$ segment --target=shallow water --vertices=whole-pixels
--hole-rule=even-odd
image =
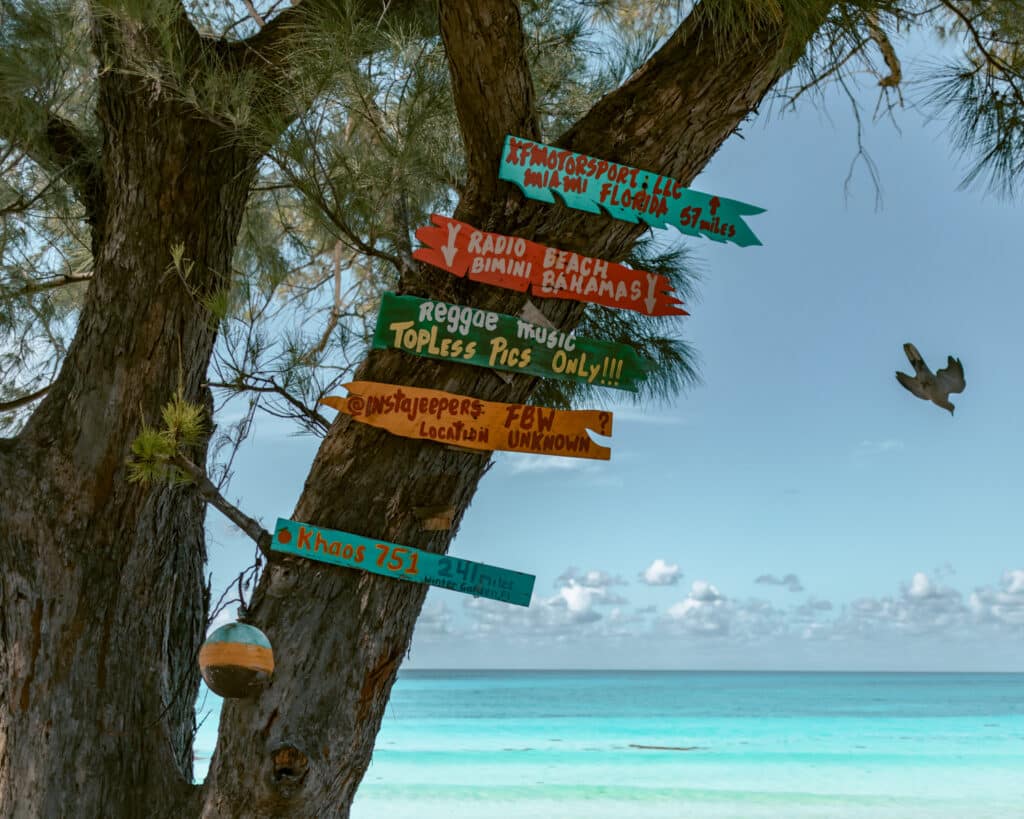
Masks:
[[[792,817],[910,819],[1024,817],[1024,674],[841,674],[665,672],[470,672],[404,671],[396,684],[371,764],[355,802],[352,819],[555,817],[731,818]],[[197,757],[211,752],[216,728],[209,720],[197,739]],[[205,760],[197,760],[197,778],[205,776]],[[693,749],[657,750],[632,747],[638,745]]]

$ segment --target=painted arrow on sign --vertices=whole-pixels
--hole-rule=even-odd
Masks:
[[[507,135],[498,178],[516,184],[527,198],[554,204],[556,194],[568,207],[591,213],[606,213],[614,218],[635,224],[639,221],[652,227],[672,226],[683,233],[744,246],[762,244],[741,217],[764,213],[764,208],[686,188],[677,180],[646,170]]]
[[[384,293],[373,340],[374,349],[394,348],[421,356],[470,364],[505,371],[580,382],[636,392],[640,381],[648,375],[651,364],[627,344],[608,342],[577,336],[573,333],[532,323],[515,317],[481,309],[389,293]]]
[[[453,224],[447,225],[448,241],[447,245],[440,247],[447,269],[452,267],[457,251],[456,238],[462,223],[454,224],[455,220],[450,220]]]
[[[345,532],[318,527],[285,519],[278,519],[271,547],[273,551],[349,568],[359,569],[400,580],[426,584],[527,607],[529,606],[536,576],[489,565],[438,554]]]
[[[526,239],[482,231],[469,224],[434,213],[431,218],[433,225],[419,228],[415,237],[426,246],[413,252],[414,258],[471,280],[523,292],[529,290],[538,297],[567,299],[632,310],[649,315],[688,315],[674,295],[672,286],[665,276],[537,243]]]
[[[560,410],[536,406],[486,401],[476,398],[436,390],[366,381],[356,381],[342,385],[349,393],[347,397],[326,396],[320,402],[365,423],[401,436],[486,451],[502,450],[603,460],[610,459],[611,450],[594,442],[587,433],[589,429],[602,436],[611,436],[613,416],[610,412],[591,410]]]

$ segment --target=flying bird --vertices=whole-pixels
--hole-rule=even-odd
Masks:
[[[946,367],[933,374],[914,345],[910,343],[904,343],[904,350],[915,371],[914,377],[898,371],[896,377],[900,384],[916,396],[922,399],[929,400],[953,414],[955,407],[949,400],[949,394],[962,392],[966,385],[962,363],[949,355]]]

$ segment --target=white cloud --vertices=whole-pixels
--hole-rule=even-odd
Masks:
[[[706,581],[693,581],[689,595],[683,600],[669,607],[661,624],[671,632],[712,638],[729,639],[740,642],[746,642],[787,634],[787,612],[766,601],[756,599],[742,600],[729,599],[714,585]]]
[[[614,411],[614,422],[635,423],[664,426],[676,426],[686,424],[687,420],[681,415],[671,415],[651,413],[635,409],[623,409]]]
[[[669,617],[675,620],[680,620],[685,619],[690,612],[700,607],[700,603],[690,598],[687,598],[670,606],[667,611]]]
[[[668,607],[667,614],[670,622],[677,628],[690,633],[708,635],[724,635],[729,632],[732,615],[731,607],[727,605],[725,598],[714,585],[702,580],[692,582],[689,595],[683,600]]]
[[[502,637],[513,642],[531,643],[540,639],[559,641],[577,638],[588,631],[591,625],[602,619],[602,615],[592,607],[581,605],[574,610],[570,608],[565,598],[559,594],[549,598],[540,598],[535,594],[528,609],[483,598],[471,598],[465,602],[465,611],[470,620],[469,635],[491,639]]]
[[[601,594],[603,589],[584,586],[571,581],[569,585],[562,587],[559,591],[559,595],[565,603],[569,611],[577,614],[590,611]]]
[[[792,609],[792,616],[794,621],[800,623],[815,621],[822,616],[824,612],[829,612],[833,610],[834,606],[830,601],[811,598],[804,603]]]
[[[831,635],[831,631],[827,625],[822,623],[812,623],[805,626],[800,633],[800,638],[805,641],[809,641],[826,638]]]
[[[882,440],[862,440],[858,448],[859,453],[871,455],[877,455],[891,452],[903,449],[904,445],[903,441],[896,439],[884,439]]]
[[[430,638],[442,637],[451,633],[453,622],[453,615],[443,600],[429,600],[424,606],[416,623],[416,636]]]
[[[584,459],[533,454],[518,454],[508,459],[511,474],[518,475],[543,472],[560,471],[581,471],[588,465]]]
[[[659,586],[676,585],[683,575],[678,564],[670,564],[661,558],[657,558],[640,575],[641,581],[648,585]]]
[[[914,646],[951,646],[969,658],[984,645],[991,653],[1001,637],[1016,642],[1024,632],[1024,569],[1008,570],[996,584],[977,588],[968,598],[930,572],[915,572],[888,595],[859,597],[843,605],[813,597],[792,605],[779,605],[760,599],[731,597],[707,579],[693,581],[684,597],[663,608],[642,604],[633,609],[618,593],[622,579],[597,569],[583,571],[572,566],[562,574],[550,595],[535,594],[529,609],[482,598],[466,598],[461,610],[450,611],[443,601],[425,607],[417,628],[417,639],[438,646],[451,642],[451,633],[478,646],[505,645],[511,655],[546,647],[548,662],[557,664],[564,650],[598,664],[611,662],[617,657],[657,656],[659,663],[671,664],[677,649],[687,651],[690,664],[713,663],[724,657],[757,657],[770,665],[776,655],[784,668],[789,658],[817,657],[822,663],[867,656],[896,668],[925,656]]]
[[[983,587],[975,590],[969,597],[968,605],[976,621],[999,626],[1008,626],[1012,629],[1024,628],[1024,570],[1016,569],[1005,572],[1001,581],[1001,588]]]
[[[724,599],[716,587],[706,581],[698,580],[693,582],[691,587],[690,598],[703,603],[712,603]]]
[[[585,586],[595,587],[606,587],[616,585],[627,585],[627,581],[619,576],[613,576],[601,570],[591,570],[584,572],[574,566],[570,566],[555,580],[556,587],[560,585],[574,581]]]
[[[926,573],[917,571],[896,595],[857,598],[836,612],[833,604],[828,600],[811,599],[800,605],[781,608],[757,599],[729,599],[713,584],[702,580],[694,581],[686,598],[669,607],[663,620],[675,631],[743,641],[773,637],[872,641],[885,638],[908,638],[939,635],[962,637],[967,633],[969,611],[959,591],[941,585]],[[980,589],[972,596],[971,607],[977,619],[995,623],[1024,625],[1024,581],[1009,571],[1004,577],[1002,590]],[[1009,588],[1021,587],[1020,594],[1009,594]]]
[[[909,583],[902,584],[900,594],[896,596],[858,598],[845,607],[834,623],[835,636],[866,639],[870,640],[889,635],[958,634],[963,631],[967,612],[961,593],[954,589],[941,586],[926,573],[916,572]]]
[[[500,636],[515,642],[545,640],[562,641],[589,635],[621,636],[630,634],[630,627],[643,621],[641,616],[625,613],[622,608],[630,602],[615,591],[614,587],[627,584],[622,578],[601,570],[582,571],[576,567],[570,567],[556,579],[554,596],[544,597],[535,592],[528,609],[481,598],[469,599],[464,606],[470,621],[470,634],[489,637]],[[606,616],[600,609],[609,607],[611,611]]]
[[[918,572],[913,575],[909,589],[907,591],[908,596],[915,599],[925,599],[937,595],[937,590],[935,586],[928,576],[923,572]]]
[[[732,608],[730,630],[746,640],[759,639],[784,635],[792,629],[789,622],[792,613],[776,607],[767,601],[752,599],[737,603]]]
[[[589,612],[594,606],[603,605],[620,605],[627,604],[628,600],[610,591],[607,586],[589,586],[571,579],[568,584],[560,588],[557,596],[563,600],[570,611],[576,613]]]
[[[804,589],[797,575],[790,573],[782,577],[767,574],[761,575],[754,580],[755,584],[784,586],[791,592],[802,592]]]
[[[558,595],[564,600],[570,612],[580,612],[587,611],[593,606],[593,597],[596,590],[581,586],[573,582],[569,585],[562,588]]]
[[[576,622],[592,622],[601,618],[601,614],[593,610],[597,606],[620,606],[628,603],[627,599],[610,590],[613,586],[626,585],[626,581],[601,570],[582,571],[576,567],[570,566],[554,581],[558,593],[547,601],[547,605],[556,606],[563,605],[574,616]]]

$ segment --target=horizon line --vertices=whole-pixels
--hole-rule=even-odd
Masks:
[[[767,674],[1004,674],[1023,675],[1024,670],[969,670],[952,669],[942,670],[886,669],[737,669],[715,668],[525,668],[490,667],[404,667],[399,671],[462,672],[507,672],[536,673],[540,672],[565,673],[591,672],[596,673],[633,673],[642,672],[665,673],[723,673],[746,674],[760,673]]]

